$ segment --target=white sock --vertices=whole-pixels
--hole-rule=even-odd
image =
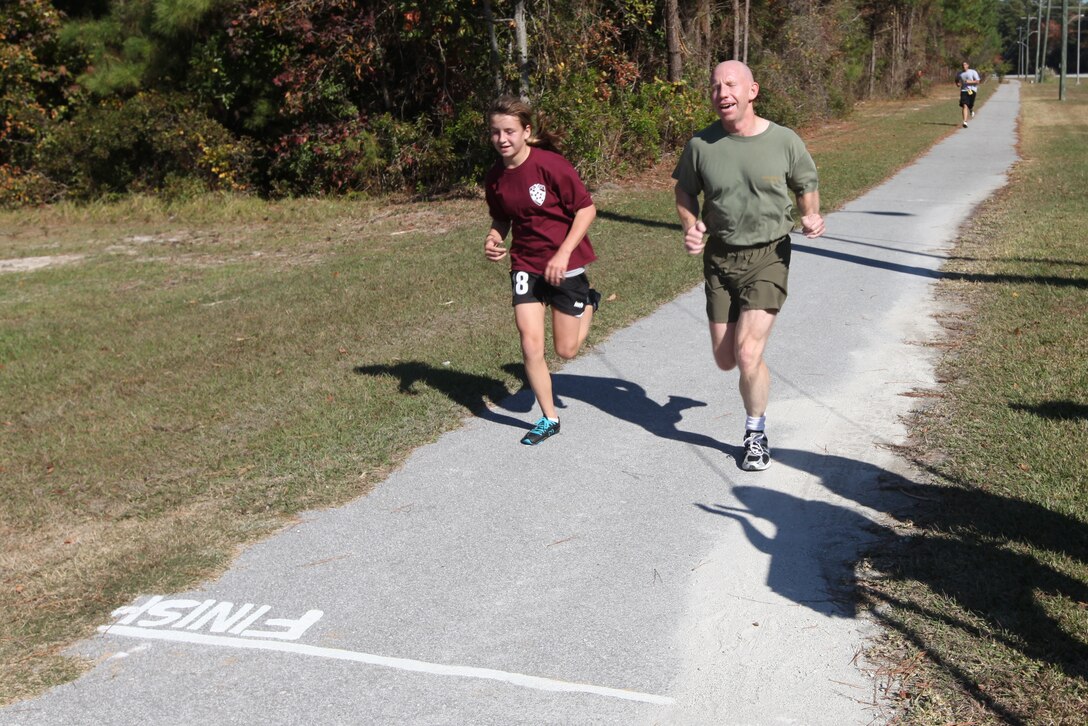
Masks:
[[[761,432],[765,431],[766,415],[756,417],[749,415],[746,418],[746,425],[745,427],[747,431],[757,431]]]

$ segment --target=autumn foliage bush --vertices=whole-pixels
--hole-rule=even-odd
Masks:
[[[8,0],[0,5],[0,95],[0,206],[16,206],[48,200],[52,187],[42,174],[33,168],[35,150],[51,124],[68,113],[70,99],[80,96],[65,58],[57,52],[57,36],[61,23],[61,15],[46,0]]]
[[[0,205],[140,192],[187,194],[205,190],[227,190],[273,197],[401,192],[432,196],[475,186],[493,159],[483,113],[499,92],[524,95],[542,115],[542,123],[565,138],[564,152],[590,182],[636,171],[657,160],[711,120],[705,82],[713,63],[731,57],[748,57],[763,88],[758,112],[793,127],[848,112],[857,98],[873,93],[895,94],[918,86],[928,56],[939,65],[961,49],[993,47],[992,29],[942,6],[918,13],[916,31],[902,33],[900,5],[851,1],[756,3],[742,28],[727,4],[679,3],[679,40],[670,39],[664,3],[647,0],[487,0],[386,0],[124,0],[6,0],[0,7]],[[941,23],[958,17],[955,35],[944,35]]]
[[[250,186],[254,171],[254,161],[249,147],[220,124],[190,106],[187,97],[141,93],[125,101],[109,100],[88,108],[72,120],[56,126],[39,147],[37,168],[70,198],[85,199],[119,193],[191,190],[196,186],[207,190],[245,191]]]

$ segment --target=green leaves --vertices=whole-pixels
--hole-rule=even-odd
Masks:
[[[201,23],[208,19],[218,10],[226,7],[231,4],[228,0],[154,0],[152,6],[153,14],[152,29],[161,36],[172,37],[196,31]]]

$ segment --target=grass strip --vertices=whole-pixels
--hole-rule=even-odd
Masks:
[[[1088,86],[1070,86],[1067,101],[1058,102],[1055,84],[1021,86],[1021,157],[1006,188],[980,208],[962,234],[937,290],[947,309],[940,319],[946,329],[937,395],[911,422],[913,446],[908,450],[925,479],[900,484],[918,506],[896,513],[906,526],[900,543],[872,556],[875,572],[862,591],[891,634],[882,649],[904,724],[1084,724],[1088,719],[1088,253],[1083,234],[1088,218],[1082,195],[1088,184]]]
[[[66,644],[91,634],[113,609],[141,593],[185,590],[227,567],[238,546],[271,533],[299,511],[341,503],[365,493],[412,451],[521,388],[520,352],[510,310],[506,267],[485,262],[481,243],[489,221],[482,199],[400,204],[387,200],[296,200],[272,203],[217,196],[172,204],[134,196],[119,202],[0,213],[0,260],[68,262],[29,271],[0,273],[0,611],[0,703],[30,696],[79,673],[83,665],[59,654]],[[592,345],[699,283],[702,263],[684,254],[666,173],[595,190],[600,215],[591,232],[601,259],[590,272],[606,299],[588,344]],[[805,131],[821,171],[825,211],[855,197],[956,129],[958,111],[951,91],[940,98],[866,104],[849,120]]]

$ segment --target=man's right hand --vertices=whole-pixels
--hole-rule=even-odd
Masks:
[[[702,220],[699,220],[686,231],[684,238],[684,245],[689,254],[694,255],[702,253],[706,243],[704,237],[707,230],[706,226]]]

